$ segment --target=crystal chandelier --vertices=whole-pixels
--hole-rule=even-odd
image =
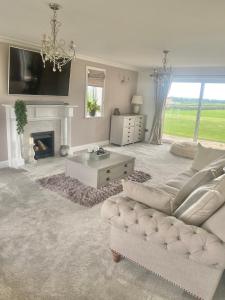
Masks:
[[[160,77],[167,76],[171,75],[172,71],[172,68],[170,67],[168,67],[168,55],[170,51],[168,50],[164,50],[163,52],[162,67],[155,68],[153,69],[153,73],[149,76],[154,77]]]
[[[65,50],[65,41],[61,39],[58,42],[57,37],[57,35],[59,31],[61,24],[57,19],[57,11],[61,8],[59,4],[54,3],[50,3],[49,6],[53,11],[53,17],[50,22],[52,33],[51,31],[51,36],[46,37],[46,35],[44,34],[42,42],[41,52],[42,60],[45,68],[45,63],[48,61],[52,63],[53,65],[53,72],[56,72],[57,70],[61,72],[62,71],[62,67],[72,60],[73,58],[75,61],[76,55],[75,50],[76,46],[72,40],[69,45],[68,51]]]

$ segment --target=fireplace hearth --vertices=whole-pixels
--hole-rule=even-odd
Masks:
[[[46,132],[40,132],[32,133],[31,136],[33,138],[34,142],[34,150],[35,154],[34,158],[37,160],[43,158],[54,156],[54,131],[48,131]]]

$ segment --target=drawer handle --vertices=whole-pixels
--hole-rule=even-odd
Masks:
[[[130,123],[129,124],[130,126]]]
[[[130,137],[128,134],[128,139]]]
[[[131,119],[132,118],[129,118],[129,122]]]
[[[124,171],[124,174],[127,174],[127,171]]]
[[[109,181],[110,179],[110,177],[108,177],[107,176],[106,181]]]
[[[127,167],[129,165],[125,164],[124,167]]]
[[[110,173],[110,170],[107,170],[106,173]]]

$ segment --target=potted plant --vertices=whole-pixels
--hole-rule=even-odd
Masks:
[[[14,107],[15,111],[17,126],[17,132],[20,138],[21,146],[21,154],[23,158],[23,138],[24,128],[27,123],[27,110],[25,102],[22,100],[17,100]]]
[[[97,111],[100,111],[100,105],[97,104],[97,100],[95,99],[88,99],[87,105],[87,109],[90,115],[91,116],[95,116]]]

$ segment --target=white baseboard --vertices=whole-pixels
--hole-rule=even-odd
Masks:
[[[78,146],[71,147],[69,151],[69,153],[71,156],[74,152],[84,150],[89,148],[90,147],[95,145],[100,146],[104,146],[109,145],[109,140],[104,140],[106,141],[101,141],[94,143],[86,144]],[[12,162],[12,167],[17,168],[24,165],[24,160],[16,160]],[[0,169],[3,168],[9,167],[9,161],[0,161]]]
[[[9,165],[8,161],[0,161],[0,169],[3,168],[9,167]]]
[[[83,150],[88,149],[88,148],[96,145],[99,146],[104,146],[109,144],[109,140],[104,140],[106,141],[101,141],[93,143],[81,145],[79,146],[70,147],[69,153],[71,156],[74,152]]]

